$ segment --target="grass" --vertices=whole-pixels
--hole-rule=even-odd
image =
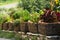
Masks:
[[[0,38],[4,38],[14,40],[21,40],[24,38],[20,37],[22,36],[13,32],[9,32],[3,31],[0,30]],[[27,38],[23,39],[25,40],[27,39]]]
[[[3,31],[0,30],[0,38],[4,38],[14,40],[29,40],[29,37],[22,37],[22,35],[18,33],[11,32]],[[37,36],[33,36],[32,35],[31,40],[37,40]]]
[[[0,38],[6,38],[10,39],[15,37],[15,33],[13,32],[6,32],[0,31]]]
[[[4,5],[16,2],[20,1],[18,0],[8,0],[6,1],[0,1],[0,5]]]

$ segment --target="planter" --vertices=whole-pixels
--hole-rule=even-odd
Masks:
[[[29,27],[28,26],[29,32],[35,33],[38,33],[38,24],[36,23],[28,23]]]
[[[20,30],[19,26],[15,26],[14,29],[14,31],[18,31],[16,32],[20,31]]]
[[[8,26],[9,24],[9,29],[7,30],[12,31],[14,30],[13,22],[12,24],[12,22],[9,22]]]
[[[38,27],[39,33],[46,35],[60,35],[60,23],[39,23]]]
[[[16,32],[20,31],[20,25],[15,26],[14,24],[14,31],[18,31]]]
[[[20,23],[20,29],[21,31],[26,33],[26,32],[30,31],[28,29],[28,22],[23,22],[25,23]]]
[[[4,30],[8,30],[9,26],[8,28],[8,23],[3,23],[2,26],[3,31]]]
[[[2,24],[0,24],[0,30],[2,30]]]

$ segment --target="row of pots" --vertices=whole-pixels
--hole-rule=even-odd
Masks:
[[[27,32],[38,33],[45,35],[60,35],[60,23],[35,23],[23,22],[25,23],[20,23],[20,25],[14,26],[14,24],[12,23],[3,23],[1,28],[3,29],[1,30],[7,30],[14,31],[12,30],[19,32],[17,31],[21,31],[27,33]]]

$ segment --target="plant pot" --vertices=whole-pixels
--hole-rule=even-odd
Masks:
[[[20,30],[19,26],[15,26],[14,29],[14,31],[19,32],[17,31],[21,31]]]
[[[39,23],[38,27],[39,33],[40,33],[44,35],[60,35],[60,23]]]
[[[9,29],[7,30],[12,31],[14,30],[13,22],[12,24],[12,22],[9,22],[8,26],[9,24]]]
[[[8,23],[3,23],[2,26],[3,31],[4,30],[8,30],[9,26],[8,28]]]
[[[35,33],[38,33],[38,24],[36,23],[28,23],[29,27],[28,26],[29,32]]]
[[[20,29],[21,31],[26,33],[26,32],[30,31],[28,29],[28,22],[22,22],[24,23],[20,23]]]
[[[0,30],[2,30],[2,24],[0,24]]]
[[[18,31],[16,32],[20,31],[20,25],[15,26],[14,24],[14,31]]]

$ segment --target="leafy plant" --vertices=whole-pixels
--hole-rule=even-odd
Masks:
[[[30,15],[30,21],[34,22],[35,23],[39,21],[39,13],[35,12],[31,14]]]
[[[4,22],[4,20],[1,14],[0,16],[0,24]]]
[[[0,16],[0,23],[2,23],[10,21],[10,16],[7,14],[5,14],[1,13]]]
[[[16,26],[20,25],[20,19],[16,19],[15,21],[14,19],[14,26]]]
[[[26,22],[30,19],[30,15],[28,11],[26,10],[24,10],[23,15],[22,17],[25,22]]]
[[[42,18],[44,22],[49,22],[47,23],[56,22],[59,20],[57,20],[57,16],[55,12],[56,11],[47,10],[44,14],[43,16],[42,14]]]
[[[11,21],[10,17],[11,16],[7,14],[6,13],[4,17],[6,22],[10,22]]]
[[[56,12],[58,22],[59,20],[60,22],[60,12]]]
[[[44,8],[45,4],[46,4],[46,0],[21,0],[19,4],[19,6],[29,11],[29,12],[36,11],[34,12],[39,12],[40,9]]]
[[[20,11],[17,11],[13,13],[12,16],[15,20],[16,19],[20,18]]]
[[[60,20],[59,16],[60,18],[60,15],[58,11],[59,11],[59,0],[51,0],[47,3],[49,4],[49,8],[47,5],[44,11],[44,13],[41,18],[42,18],[44,22],[50,22],[48,23],[53,22],[58,22]]]
[[[40,15],[43,15],[44,13],[43,9],[42,11],[41,9],[39,12]]]
[[[20,11],[17,12],[16,11],[13,15],[14,20],[15,19],[19,19],[20,17]]]

